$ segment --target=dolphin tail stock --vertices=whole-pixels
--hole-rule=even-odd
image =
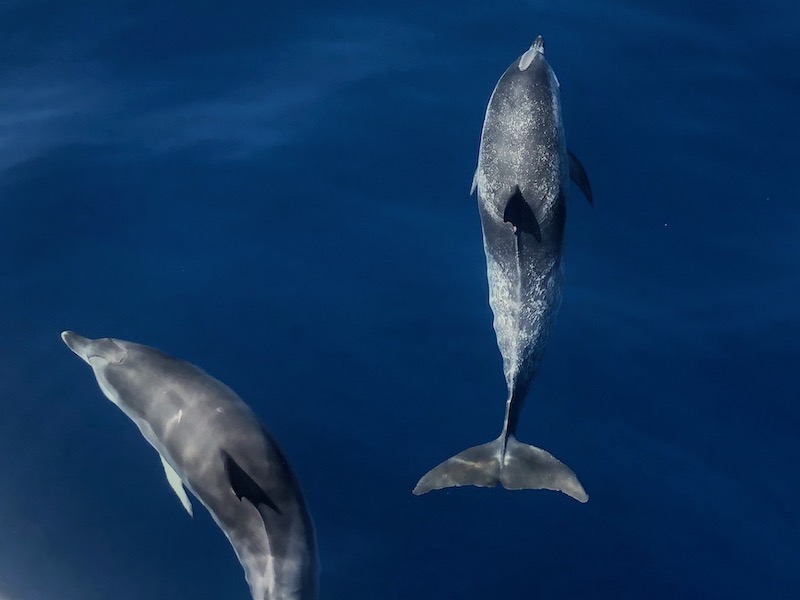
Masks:
[[[468,485],[480,487],[494,487],[499,483],[508,490],[533,489],[547,489],[561,492],[583,503],[588,500],[588,496],[572,470],[545,450],[519,442],[512,434],[506,437],[502,435],[493,441],[469,448],[436,466],[420,479],[413,491],[416,496],[438,489]]]

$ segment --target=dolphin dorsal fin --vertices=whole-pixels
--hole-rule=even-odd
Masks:
[[[181,503],[189,515],[193,517],[193,510],[192,505],[184,487],[181,479],[177,472],[168,464],[164,457],[159,454],[169,484],[181,502]]]
[[[222,450],[222,455],[225,471],[229,481],[232,490],[235,495],[240,501],[245,498],[257,509],[261,512],[260,506],[266,506],[281,515],[280,509],[258,483],[237,463],[233,457],[224,450]]]
[[[569,150],[567,150],[569,162],[569,174],[571,179],[579,188],[587,199],[591,206],[593,204],[593,198],[591,188],[588,177],[584,168],[575,155]]]
[[[542,235],[540,226],[536,217],[529,204],[524,197],[518,185],[507,203],[503,215],[503,221],[513,225],[517,233],[522,232],[532,235],[538,242],[542,242]]]

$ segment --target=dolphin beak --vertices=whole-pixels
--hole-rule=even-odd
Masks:
[[[92,341],[89,339],[70,331],[65,331],[60,334],[62,339],[69,349],[84,360],[88,362],[88,355],[87,350]]]

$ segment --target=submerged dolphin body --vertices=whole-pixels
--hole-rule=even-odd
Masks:
[[[169,483],[191,516],[192,506],[184,486],[207,508],[232,545],[242,566],[254,600],[316,600],[318,567],[314,528],[299,485],[280,449],[247,405],[228,387],[192,364],[165,354],[154,348],[114,338],[89,339],[68,331],[62,333],[62,339],[71,350],[91,366],[101,391],[136,424],[145,438],[159,453]]]
[[[515,435],[520,412],[530,385],[535,376],[560,303],[562,280],[562,248],[568,180],[571,176],[591,202],[591,188],[582,166],[566,148],[562,123],[558,80],[544,57],[544,43],[541,36],[503,74],[491,95],[485,117],[473,190],[477,189],[487,267],[489,294],[498,346],[502,356],[508,395],[502,432],[496,440],[464,451],[435,467],[416,484],[415,495],[446,487],[469,485],[489,487],[501,484],[508,489],[556,489],[584,503],[589,498],[572,470],[546,451],[517,441]]]

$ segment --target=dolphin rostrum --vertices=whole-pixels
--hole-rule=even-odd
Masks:
[[[244,570],[253,600],[317,600],[318,563],[314,527],[298,482],[281,450],[248,406],[227,386],[190,363],[170,356],[154,348],[114,338],[89,339],[65,330],[61,336],[66,345],[92,368],[101,391],[129,417],[159,454],[168,482],[191,516],[192,506],[185,487],[204,505],[230,542]]]
[[[527,51],[508,68],[495,87],[488,104],[481,137],[479,156],[472,191],[477,190],[487,268],[489,299],[508,392],[502,432],[494,441],[467,449],[427,472],[413,490],[418,495],[435,489],[467,485],[489,487],[501,484],[508,489],[556,489],[584,503],[589,498],[572,470],[544,450],[517,441],[515,434],[524,400],[539,365],[560,304],[562,280],[562,244],[565,222],[565,200],[570,176],[592,203],[591,189],[583,167],[565,145],[558,80],[544,57],[544,40],[539,36]]]

